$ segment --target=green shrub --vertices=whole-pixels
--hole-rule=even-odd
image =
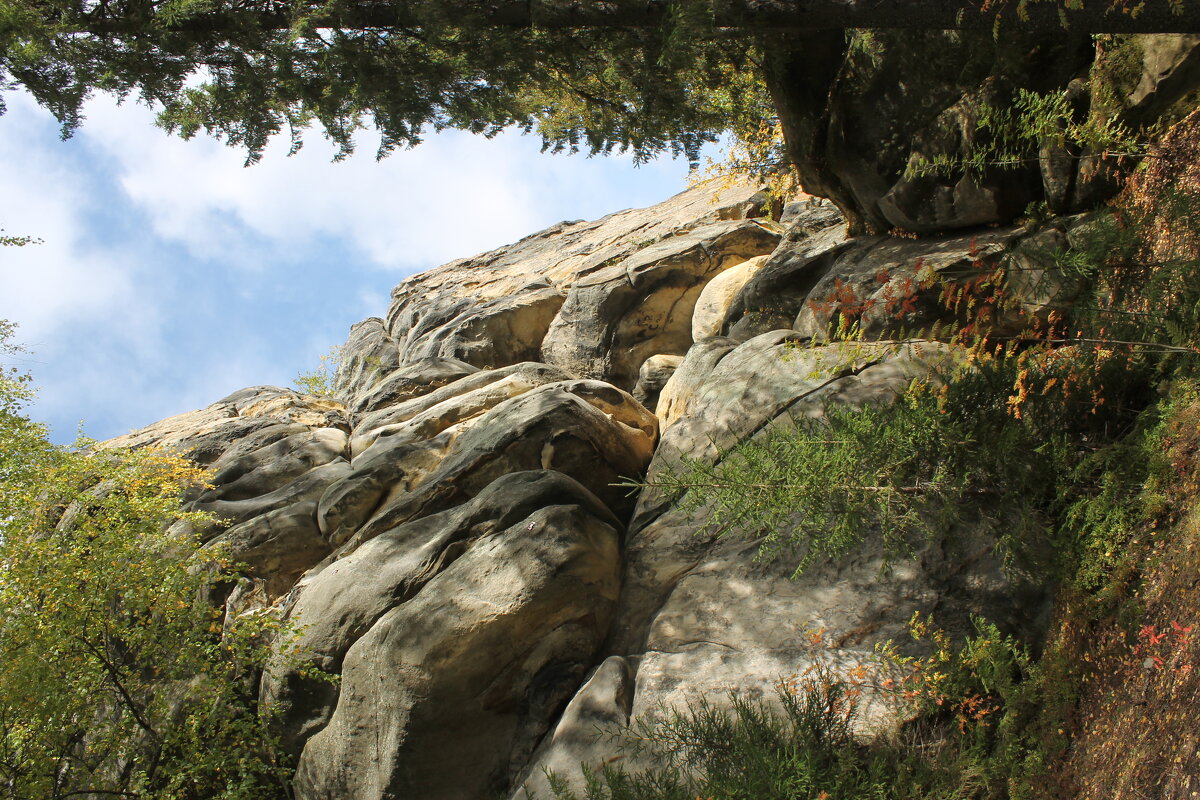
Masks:
[[[298,390],[307,394],[329,396],[336,394],[337,385],[336,381],[337,373],[342,361],[342,346],[333,346],[326,354],[321,356],[318,366],[312,371],[298,373],[293,382],[294,387]]]
[[[1050,350],[1000,351],[994,354],[978,353],[952,373],[913,383],[894,403],[856,408],[830,404],[820,418],[804,418],[767,432],[724,452],[716,462],[692,460],[655,478],[651,485],[679,493],[685,508],[711,508],[709,521],[725,533],[762,538],[760,557],[793,559],[798,574],[818,559],[837,558],[858,545],[871,531],[881,530],[887,556],[897,558],[967,522],[978,531],[998,537],[1013,568],[1045,574],[1058,566],[1047,559],[1054,535],[1059,491],[1071,482],[1074,465],[1087,456],[1105,430],[1128,424],[1145,372],[1129,358]],[[1095,405],[1101,393],[1107,402]]]
[[[274,616],[250,613],[224,620],[223,611],[202,599],[217,583],[237,577],[226,557],[170,526],[180,520],[203,523],[209,518],[183,509],[180,495],[205,477],[203,472],[178,455],[149,448],[133,451],[61,448],[48,442],[46,429],[21,413],[28,394],[21,376],[0,375],[0,796],[9,798],[136,797],[148,800],[264,800],[288,795],[289,766],[280,759],[268,723],[257,709],[257,673],[268,660],[272,638],[287,634]],[[0,353],[7,351],[11,327],[0,325]]]

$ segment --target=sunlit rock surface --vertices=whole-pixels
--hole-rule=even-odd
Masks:
[[[1002,229],[946,238],[850,240],[828,202],[790,203],[780,221],[760,216],[768,205],[751,185],[714,191],[702,185],[654,207],[555,226],[507,247],[420,273],[397,286],[386,314],[354,325],[343,353],[333,398],[259,386],[113,441],[114,446],[169,446],[212,468],[212,484],[190,500],[223,520],[201,534],[245,563],[244,580],[227,599],[229,614],[254,605],[273,605],[297,630],[262,679],[261,700],[277,710],[280,736],[298,762],[298,798],[488,798],[523,794],[525,783],[546,797],[543,767],[565,772],[612,759],[616,745],[595,732],[702,697],[719,702],[733,689],[761,695],[821,657],[846,670],[865,662],[876,643],[899,637],[912,612],[932,610],[952,629],[977,611],[1004,623],[1029,599],[1003,577],[990,542],[965,531],[950,545],[931,547],[888,566],[874,537],[837,564],[819,564],[792,581],[792,564],[757,561],[757,540],[714,532],[704,508],[685,510],[674,496],[635,485],[683,458],[716,461],[736,444],[836,404],[884,403],[957,356],[951,345],[915,335],[900,343],[882,340],[938,321],[918,286],[894,320],[885,313],[885,287],[935,269],[969,281],[1018,256],[1024,243],[1068,236],[1067,230]],[[880,314],[859,313],[866,342],[829,344],[828,327],[851,300],[826,295],[849,286]],[[1070,286],[1049,276],[1029,289],[1030,302],[1049,309]],[[313,678],[313,666],[339,677],[337,682]]]

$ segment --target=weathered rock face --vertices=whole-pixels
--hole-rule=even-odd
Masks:
[[[851,556],[817,566],[793,580],[791,564],[756,562],[757,540],[719,537],[707,524],[708,509],[685,510],[683,499],[648,488],[643,491],[626,539],[622,596],[606,646],[611,653],[576,696],[522,778],[538,797],[548,794],[543,770],[568,771],[581,761],[596,771],[613,755],[613,744],[586,734],[598,724],[612,728],[705,698],[720,701],[731,691],[770,698],[777,683],[819,664],[839,672],[872,665],[875,644],[902,640],[914,609],[939,608],[939,623],[958,633],[968,632],[972,612],[1012,627],[1041,602],[1036,592],[1013,587],[1004,575],[992,541],[963,530],[951,543],[932,543],[913,558],[887,564],[880,542],[870,538]],[[648,482],[683,458],[716,462],[729,448],[800,417],[821,416],[829,404],[888,403],[916,377],[927,377],[955,357],[953,348],[936,342],[798,348],[806,340],[795,331],[774,331],[739,344],[729,339],[710,339],[692,349],[662,395],[673,407],[647,478]],[[867,707],[868,724],[887,718],[882,708]]]
[[[614,264],[584,277],[573,284],[543,343],[544,360],[581,375],[598,378],[632,390],[643,362],[655,354],[683,355],[692,343],[692,318],[700,293],[710,280],[729,269],[773,250],[780,235],[770,224],[749,220],[707,224],[655,243]]]
[[[313,798],[485,797],[508,786],[565,700],[576,690],[606,632],[619,590],[619,523],[595,497],[559,472],[516,472],[497,480],[471,502],[452,511],[392,529],[311,578],[301,588],[291,616],[302,626],[301,652],[342,677],[335,706],[310,701],[297,736],[328,718],[303,749],[297,778],[300,795]]]
[[[325,490],[318,511],[319,523],[331,541],[348,550],[399,523],[461,503],[504,474],[530,469],[554,469],[576,478],[616,509],[627,508],[626,492],[613,486],[624,476],[639,475],[652,454],[657,420],[625,393],[607,384],[594,381],[566,381],[544,385],[500,403],[466,425],[460,423],[432,437],[415,441],[403,434],[380,438],[355,459],[345,477]]]
[[[883,403],[956,356],[953,346],[935,341],[822,343],[832,315],[850,309],[813,306],[833,286],[875,299],[891,282],[933,273],[970,281],[1033,241],[1051,246],[1068,230],[1007,229],[943,239],[845,239],[844,227],[825,202],[789,205],[785,224],[745,217],[760,206],[751,187],[736,188],[715,206],[702,186],[650,209],[616,214],[594,223],[564,223],[505,248],[412,277],[396,288],[388,315],[356,324],[344,351],[337,400],[259,386],[113,442],[173,447],[214,468],[213,486],[191,500],[226,520],[204,535],[227,546],[246,566],[245,582],[225,600],[230,615],[257,604],[275,606],[296,628],[261,681],[261,699],[278,711],[280,737],[297,760],[299,798],[485,798],[545,790],[542,768],[572,772],[581,761],[597,765],[613,757],[613,743],[595,738],[595,725],[612,726],[703,695],[719,700],[732,688],[757,694],[822,658],[846,669],[866,661],[876,642],[899,639],[912,612],[939,609],[939,622],[953,629],[975,611],[1007,623],[1037,600],[1006,580],[989,541],[968,531],[886,568],[881,546],[868,535],[859,551],[790,580],[791,565],[758,563],[754,539],[718,536],[706,527],[707,514],[653,488],[631,491],[629,485],[684,458],[716,461],[731,446],[835,404]],[[870,337],[889,337],[897,327],[885,318],[864,326]],[[314,668],[339,677],[338,683],[314,677]]]
[[[779,328],[794,329],[811,338],[825,338],[836,328],[854,325],[868,339],[932,334],[951,325],[1013,333],[1038,325],[1053,311],[1065,308],[1074,297],[1078,286],[1055,268],[1054,254],[1068,247],[1069,233],[1087,217],[1061,219],[1039,227],[992,228],[967,234],[912,239],[862,236],[845,241],[841,229],[832,226],[814,234],[789,234],[726,306],[724,319],[710,330],[741,340]]]
[[[772,250],[774,237],[746,218],[760,213],[766,199],[753,186],[735,186],[719,191],[686,192],[655,207],[652,212],[624,211],[593,222],[563,222],[509,246],[421,273],[396,287],[385,319],[372,318],[356,325],[346,346],[338,379],[339,386],[353,407],[355,398],[375,391],[375,384],[397,366],[429,358],[453,358],[481,368],[542,360],[543,341],[572,289],[587,277],[631,259],[629,270],[644,283],[690,286],[703,282],[703,277],[686,278],[688,270],[710,275],[737,261]],[[558,346],[567,349],[581,345],[593,331],[558,332]],[[706,259],[695,249],[718,240],[726,249]],[[666,240],[680,237],[691,243],[691,251]],[[602,325],[616,325],[617,319],[606,319]],[[598,373],[579,377],[604,377]]]

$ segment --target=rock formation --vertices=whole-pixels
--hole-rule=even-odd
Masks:
[[[615,745],[594,732],[704,696],[719,699],[732,690],[761,694],[822,658],[846,668],[869,661],[875,643],[902,637],[911,613],[937,609],[942,625],[962,631],[971,612],[1011,625],[1040,598],[1005,578],[990,541],[967,531],[890,565],[872,537],[851,556],[790,578],[791,564],[756,561],[756,539],[711,531],[704,513],[657,489],[630,486],[682,459],[719,460],[731,446],[837,404],[884,403],[956,355],[952,346],[933,340],[894,340],[903,331],[928,330],[940,319],[930,276],[968,285],[1069,235],[1069,227],[994,229],[942,238],[845,240],[845,224],[829,203],[810,199],[789,206],[784,224],[756,215],[764,204],[751,187],[698,187],[651,208],[555,226],[507,247],[419,274],[396,286],[387,314],[355,325],[343,350],[335,398],[257,386],[112,442],[123,446],[168,445],[213,468],[212,485],[190,500],[224,521],[202,534],[245,564],[245,580],[224,599],[229,615],[272,604],[289,617],[297,633],[262,679],[261,700],[276,708],[284,742],[298,760],[296,795],[307,800],[410,798],[458,800],[545,793],[544,768],[569,774],[612,758]],[[1071,291],[1049,272],[1029,285],[1026,314],[1042,314]],[[827,340],[836,321],[857,321],[868,341],[852,344]],[[313,666],[339,677],[336,683],[313,676]]]
[[[995,30],[876,30],[859,32],[848,39],[819,30],[779,35],[766,51],[766,77],[781,120],[789,156],[807,190],[836,201],[856,233],[916,232],[937,233],[989,224],[1008,224],[1032,203],[1043,203],[1056,213],[1077,213],[1112,195],[1119,185],[1111,143],[1072,144],[1065,138],[1043,135],[1020,146],[1009,142],[994,150],[974,171],[931,169],[940,160],[954,163],[1014,134],[1004,130],[1005,115],[1033,96],[1062,103],[1054,127],[1091,118],[1137,128],[1154,120],[1177,121],[1194,107],[1200,40],[1194,33],[1095,37],[1069,27],[1021,31],[1001,26]]]

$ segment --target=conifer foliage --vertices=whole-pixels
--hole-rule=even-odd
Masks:
[[[763,78],[763,59],[748,56],[753,47],[777,47],[786,31],[875,27],[981,28],[1072,26],[1081,31],[1194,31],[1200,29],[1197,8],[1174,0],[1147,0],[1130,13],[1128,3],[1112,0],[1083,3],[1048,0],[993,2],[964,10],[943,2],[900,3],[677,0],[620,0],[616,2],[432,0],[399,0],[393,3],[306,0],[282,4],[274,0],[3,0],[0,4],[0,88],[23,87],[60,119],[66,136],[80,124],[83,101],[96,90],[163,105],[162,123],[188,137],[203,129],[245,149],[253,162],[272,136],[283,134],[298,148],[301,130],[315,123],[347,154],[357,129],[368,124],[382,132],[381,154],[417,143],[426,131],[452,127],[489,135],[509,126],[540,133],[549,149],[626,150],[643,159],[665,151],[696,159],[701,145],[738,123],[739,110],[724,107],[718,96],[730,73],[747,72]]]

